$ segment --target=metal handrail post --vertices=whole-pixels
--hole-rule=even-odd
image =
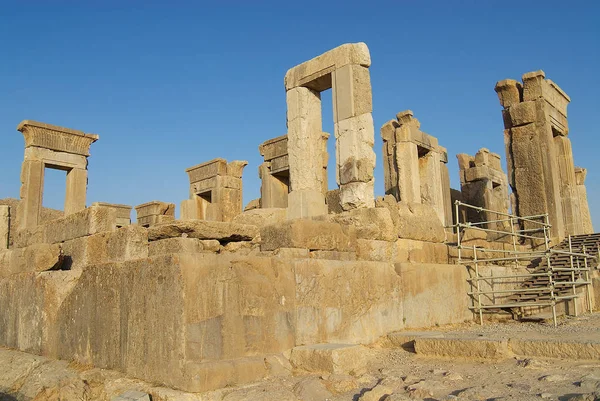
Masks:
[[[480,321],[480,325],[483,325],[483,317],[481,305],[481,297],[480,284],[480,280],[477,280],[476,286],[478,294],[477,298],[478,306],[479,317]],[[478,263],[477,253],[475,244],[474,246],[473,244],[474,261],[475,267],[476,277],[479,278]]]
[[[591,314],[593,308],[592,303],[591,284],[586,284],[587,291],[588,305],[589,311]],[[588,256],[584,257],[584,264],[586,275],[586,282],[590,283],[590,273],[587,261],[588,257],[586,257]],[[583,253],[586,254],[586,248],[584,244],[583,247]]]
[[[578,316],[578,312],[577,301],[576,297],[577,293],[575,284],[573,284],[572,287],[573,294],[574,296],[573,301],[574,313],[576,317]],[[572,237],[570,234],[568,238],[569,247],[569,251],[570,265],[571,269],[575,269],[574,268],[573,262],[572,247]],[[575,283],[575,271],[573,270],[571,272],[571,282]]]

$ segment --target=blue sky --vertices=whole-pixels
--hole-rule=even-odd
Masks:
[[[452,187],[459,188],[456,153],[474,154],[482,146],[501,154],[505,161],[501,109],[494,90],[496,81],[507,78],[519,79],[523,73],[540,69],[570,95],[569,124],[576,165],[588,168],[587,189],[596,229],[600,227],[600,195],[598,149],[600,138],[597,117],[600,106],[600,2],[559,1],[529,2],[493,1],[294,2],[72,1],[1,1],[0,14],[0,172],[0,197],[19,197],[19,176],[23,153],[23,138],[15,128],[22,119],[31,119],[99,134],[101,139],[92,145],[89,166],[88,204],[97,201],[136,205],[155,199],[178,204],[188,197],[187,167],[218,157],[250,161],[244,172],[244,204],[260,195],[257,169],[262,159],[257,149],[260,142],[286,133],[286,108],[283,78],[287,69],[341,44],[364,41],[370,48],[377,161],[376,194],[383,195],[383,174],[379,128],[401,110],[412,109],[424,131],[438,138],[441,145],[448,148]],[[44,205],[62,209],[64,197],[63,171],[47,174]],[[330,90],[323,95],[324,131],[333,133]],[[335,184],[334,169],[330,169],[330,188]],[[330,166],[334,167],[334,151],[330,145]]]

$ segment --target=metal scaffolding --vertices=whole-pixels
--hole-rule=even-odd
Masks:
[[[472,300],[471,309],[479,315],[480,324],[483,324],[483,311],[495,309],[517,309],[521,311],[526,307],[551,307],[555,327],[557,323],[556,306],[558,302],[573,300],[574,315],[578,315],[576,298],[580,297],[582,293],[578,288],[585,286],[587,291],[588,311],[592,310],[590,270],[591,263],[587,260],[593,257],[586,252],[585,244],[581,249],[574,249],[569,235],[567,249],[552,248],[550,244],[550,226],[548,214],[522,217],[471,205],[456,200],[455,205],[455,223],[454,228],[457,240],[458,263],[470,266],[475,274],[469,280],[472,290],[468,294]],[[489,233],[504,236],[509,246],[504,246],[500,249],[492,249],[478,245],[464,246],[464,230],[473,228]],[[481,276],[480,267],[503,263],[509,263],[517,267],[531,267],[533,262],[538,262],[538,266],[531,273],[494,276]],[[497,215],[497,219],[477,222],[461,221],[461,212],[469,209],[488,216]],[[505,279],[513,282],[514,288],[494,290],[495,283],[506,285]],[[497,302],[497,295],[505,297],[505,302]],[[492,289],[482,290],[482,283],[486,283]],[[464,221],[468,213],[463,213]]]

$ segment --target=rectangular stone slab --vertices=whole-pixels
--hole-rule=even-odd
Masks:
[[[185,235],[189,238],[207,239],[212,239],[224,242],[241,241],[250,241],[256,237],[259,233],[258,227],[254,226],[227,222],[208,221],[200,220],[189,220],[187,221],[178,221],[153,226],[148,229],[148,237],[149,241],[153,241],[168,238],[180,237]]]

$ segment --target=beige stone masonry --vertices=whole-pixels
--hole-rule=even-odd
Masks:
[[[150,241],[179,237],[184,235],[190,238],[195,238],[205,240],[216,240],[224,242],[239,241],[251,241],[259,235],[259,231],[256,226],[229,222],[219,222],[200,220],[192,220],[188,221],[178,221],[156,225],[149,228],[148,233],[148,237]]]
[[[286,222],[262,227],[260,231],[262,251],[272,251],[281,248],[303,248],[311,250],[333,250],[344,251],[349,250],[350,244],[350,239],[347,234],[343,231],[341,225],[332,222],[302,219],[294,219]]]
[[[17,231],[14,242],[14,246],[18,248],[27,246],[38,243],[45,243],[49,244],[60,243],[77,238],[104,232],[114,231],[116,228],[116,211],[114,208],[101,206],[92,206],[79,212],[57,219],[49,221],[32,229],[26,229]]]
[[[64,263],[66,269],[75,270],[80,270],[87,266],[110,262],[119,262],[148,257],[148,230],[138,225],[129,225],[112,231],[99,233],[66,241],[61,244],[65,260]]]
[[[362,345],[346,344],[316,344],[296,347],[291,350],[290,362],[296,370],[317,373],[344,374],[359,375],[366,370],[366,360],[365,358],[366,350]]]
[[[5,250],[3,249],[8,249],[9,244],[10,230],[10,207],[7,205],[0,205],[0,251]]]
[[[289,70],[285,79],[287,108],[289,174],[291,191],[288,198],[289,218],[298,218],[325,215],[328,211],[325,201],[326,186],[322,174],[323,159],[321,134],[322,122],[320,92],[332,88],[332,94],[336,151],[337,181],[340,191],[340,205],[343,210],[374,206],[374,185],[373,172],[375,164],[375,155],[373,151],[374,133],[372,115],[372,101],[369,71],[370,61],[368,49],[364,43],[342,45]]]
[[[84,133],[84,132],[29,120],[23,120],[16,129],[23,134],[25,141],[25,153],[21,173],[21,206],[18,211],[19,215],[17,219],[20,223],[20,228],[31,228],[40,223],[43,193],[44,173],[45,168],[57,169],[67,171],[66,190],[64,209],[66,216],[86,208],[87,175],[87,161],[90,145],[98,139],[98,135]]]
[[[577,193],[578,195],[581,218],[582,223],[583,233],[586,234],[594,233],[589,207],[587,196],[587,192],[585,184],[585,179],[588,171],[584,168],[579,167],[575,167],[575,173]]]
[[[452,220],[449,175],[447,167],[447,150],[439,145],[437,139],[425,133],[420,130],[420,123],[413,115],[413,111],[407,110],[397,114],[397,119],[388,122],[381,127],[381,135],[384,143],[383,147],[385,192],[395,197],[397,201],[426,204],[433,208],[442,223],[450,225]]]
[[[111,207],[115,209],[117,214],[117,227],[119,228],[124,227],[131,224],[131,214],[132,206],[121,204],[114,204],[102,202],[94,202],[91,206],[98,206]]]
[[[473,156],[462,154],[457,155],[461,187],[461,197],[463,202],[486,209],[507,214],[509,209],[508,179],[501,167],[500,155],[490,152],[487,148],[482,148]],[[498,220],[504,219],[506,217],[490,212],[478,212],[473,209],[466,209],[466,221],[475,222]],[[503,224],[498,223],[486,228],[502,230],[509,227]]]
[[[0,251],[0,278],[7,277],[14,274],[33,272],[40,272],[49,270],[60,266],[63,261],[63,256],[60,244],[35,244],[27,247]]]
[[[157,224],[169,222],[175,220],[175,206],[173,203],[169,203],[158,201],[152,201],[137,206],[135,207],[137,218],[137,224],[145,227],[149,227]]]
[[[507,158],[509,183],[512,189],[515,206],[513,213],[523,216],[528,216],[548,213],[551,226],[551,234],[555,242],[569,236],[584,233],[584,224],[582,220],[581,201],[575,180],[574,165],[570,141],[567,137],[569,131],[567,117],[567,107],[571,99],[560,87],[546,77],[542,70],[524,74],[522,78],[523,84],[510,80],[499,81],[495,88],[502,106],[505,129],[504,134]]]
[[[265,160],[259,167],[259,177],[261,180],[261,193],[260,208],[287,208],[288,204],[288,195],[291,189],[290,184],[290,173],[288,147],[288,138],[286,134],[266,141],[259,146],[259,151]],[[322,132],[321,135],[321,148],[319,153],[322,167],[322,172],[321,187],[324,194],[328,188],[327,167],[328,162],[327,145],[327,141],[330,134]]]
[[[187,220],[198,219],[212,221],[229,221],[242,212],[243,207],[242,190],[242,172],[248,161],[236,161],[228,162],[222,158],[218,158],[186,169],[190,182],[190,199],[182,201],[181,220]]]
[[[356,43],[354,44],[344,44],[323,54],[301,64],[288,70],[285,76],[285,89],[289,90],[299,86],[305,86],[315,90],[322,91],[331,87],[331,81],[330,74],[334,71],[346,65],[356,65],[365,67],[369,67],[371,64],[369,49],[365,43]]]

